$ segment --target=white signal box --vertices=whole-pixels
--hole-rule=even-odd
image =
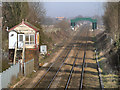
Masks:
[[[42,45],[41,44],[40,49],[41,54],[47,54],[47,45]]]

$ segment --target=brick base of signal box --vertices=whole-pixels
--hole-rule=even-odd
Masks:
[[[39,50],[38,49],[34,50],[30,49],[26,49],[25,52],[25,62],[27,62],[32,59],[34,58],[34,66],[35,70],[38,70],[39,66]]]

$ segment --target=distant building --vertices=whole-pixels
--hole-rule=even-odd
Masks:
[[[66,18],[64,17],[56,17],[56,20],[64,20]]]

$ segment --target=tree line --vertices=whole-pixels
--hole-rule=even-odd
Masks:
[[[42,3],[38,2],[28,2],[30,3],[26,2],[3,2],[2,7],[3,24],[3,28],[5,26],[9,26],[9,28],[13,27],[14,26],[22,21],[22,19],[29,19],[27,20],[33,24],[37,23],[36,24],[42,21],[44,17],[45,13],[45,11],[43,7]]]
[[[103,21],[105,26],[105,33],[107,34],[108,38],[112,40],[113,42],[111,46],[111,48],[109,52],[109,53],[113,53],[108,56],[112,57],[109,59],[113,59],[110,61],[115,62],[116,66],[118,66],[119,69],[120,63],[120,56],[119,58],[120,52],[120,2],[107,2],[105,5],[105,12],[103,17]]]
[[[120,25],[119,21],[120,15],[120,3],[118,2],[109,2],[105,4],[105,13],[103,17],[104,24],[106,29],[106,33],[112,38],[110,39],[114,39],[112,40],[117,44],[120,38],[120,30],[119,25]]]

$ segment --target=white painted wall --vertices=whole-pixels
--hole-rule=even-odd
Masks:
[[[9,49],[14,49],[15,47],[15,45],[17,41],[17,33],[15,31],[11,31],[10,33],[9,31]]]
[[[16,32],[18,32],[18,33],[24,33],[24,35],[26,34],[34,34],[35,35],[35,31],[33,29],[24,24],[22,24],[18,26],[16,28],[14,28],[15,31],[11,31],[9,32],[9,49],[15,49],[15,44],[18,41],[18,47],[21,48],[23,47],[23,42],[19,42],[19,34],[17,35],[17,33]],[[28,45],[26,43],[25,48],[35,48],[35,44]],[[39,35],[38,35],[39,33],[37,33],[37,35],[35,36],[36,37],[36,42],[39,45],[39,38],[38,37]],[[14,34],[14,36],[11,37],[11,34]],[[25,41],[25,36],[23,37],[24,40],[23,41]],[[18,36],[18,39],[17,36]],[[16,32],[15,31],[16,31]]]
[[[36,39],[36,43],[38,48],[39,42],[39,32],[37,32]]]

